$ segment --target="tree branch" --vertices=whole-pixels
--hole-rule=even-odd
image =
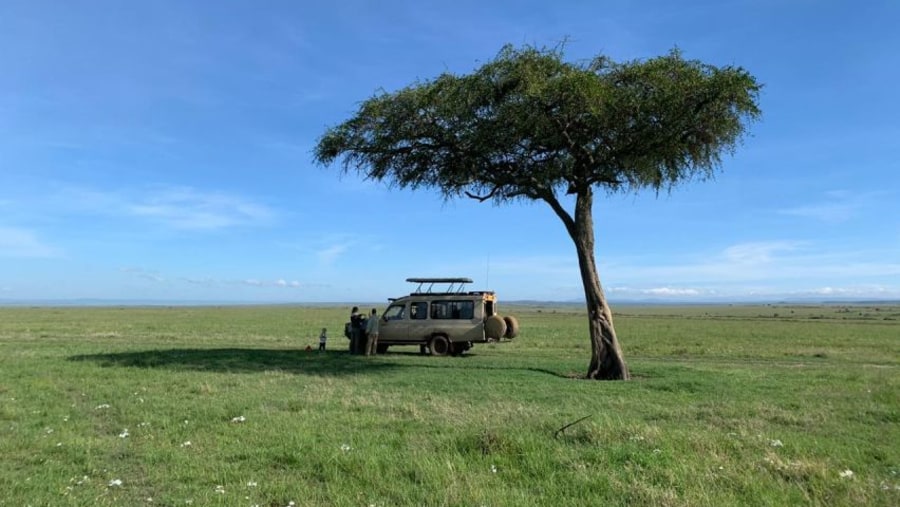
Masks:
[[[486,195],[481,196],[472,193],[468,191],[464,191],[464,194],[471,199],[478,200],[479,202],[483,202],[492,198],[495,197],[499,190],[500,186],[496,186]]]

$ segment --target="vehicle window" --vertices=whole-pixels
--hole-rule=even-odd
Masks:
[[[386,320],[401,320],[405,318],[405,305],[394,305],[387,308],[382,316]]]
[[[410,319],[415,320],[423,320],[427,318],[428,304],[427,302],[415,302],[410,304]]]
[[[462,319],[469,320],[474,318],[474,301],[436,301],[431,303],[431,319]]]

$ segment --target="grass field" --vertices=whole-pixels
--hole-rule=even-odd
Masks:
[[[346,506],[445,505],[475,506],[574,505],[900,505],[900,306],[617,307],[616,324],[634,381],[609,383],[580,380],[590,358],[585,318],[578,307],[506,307],[522,324],[521,336],[511,343],[479,345],[462,358],[424,357],[411,347],[372,358],[347,355],[341,328],[349,309],[312,307],[0,308],[0,505]],[[330,330],[329,352],[307,352],[322,326]]]

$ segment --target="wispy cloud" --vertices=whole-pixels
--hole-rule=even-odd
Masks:
[[[248,279],[240,282],[243,285],[254,287],[266,287],[289,288],[299,288],[303,285],[298,281],[286,281],[285,279],[269,280]]]
[[[347,234],[336,234],[332,233],[314,237],[308,237],[301,240],[279,243],[282,247],[297,251],[315,260],[320,266],[327,267],[337,263],[341,258],[354,249],[362,247],[370,251],[380,250],[381,245],[376,242],[374,238],[363,233],[355,235]]]
[[[337,243],[320,249],[316,252],[316,256],[320,263],[326,265],[332,265],[337,259],[351,248],[352,242],[346,241],[348,242]]]
[[[159,275],[156,271],[148,270],[138,267],[124,267],[119,269],[121,272],[130,274],[139,278],[156,282],[164,282],[166,279]]]
[[[254,203],[240,197],[217,192],[205,193],[186,187],[164,189],[146,196],[141,201],[126,206],[126,210],[135,215],[156,221],[176,229],[197,230],[208,230],[247,225],[259,225],[269,222],[274,214],[268,207]]]
[[[276,216],[275,210],[242,196],[216,191],[206,191],[184,186],[158,187],[109,191],[78,187],[67,187],[60,190],[58,202],[63,202],[65,207],[75,212],[112,216],[129,216],[144,219],[175,230],[216,230],[234,227],[268,225]]]
[[[855,193],[841,190],[826,192],[820,201],[779,210],[780,214],[802,217],[833,224],[849,221],[861,213],[870,201],[878,200],[887,194],[880,192]]]
[[[61,253],[58,249],[46,244],[40,240],[34,232],[25,229],[6,227],[0,227],[0,257],[37,258],[48,258],[59,257]]]
[[[183,277],[178,279],[179,281],[193,285],[196,285],[208,288],[215,288],[229,286],[239,286],[263,288],[281,288],[294,289],[307,286],[296,280],[289,280],[282,278],[266,280],[263,279],[249,278],[241,280],[224,280],[207,277]]]
[[[755,265],[772,262],[775,255],[784,252],[789,252],[794,251],[802,246],[802,242],[790,241],[766,241],[764,242],[750,242],[733,245],[725,249],[722,256],[725,260],[731,263],[743,265]]]
[[[647,295],[664,296],[696,296],[702,293],[699,289],[689,288],[657,287],[657,288],[644,289],[642,292]]]

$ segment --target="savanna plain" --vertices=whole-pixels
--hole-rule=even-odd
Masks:
[[[900,505],[900,307],[891,305],[615,306],[616,327],[634,379],[628,382],[583,381],[590,355],[586,318],[580,306],[504,306],[502,312],[518,316],[522,333],[509,343],[478,344],[462,357],[422,357],[416,347],[396,347],[377,357],[350,356],[341,330],[350,308],[309,306],[0,308],[0,505],[338,506],[717,505]],[[316,351],[320,328],[329,329],[328,351]]]

